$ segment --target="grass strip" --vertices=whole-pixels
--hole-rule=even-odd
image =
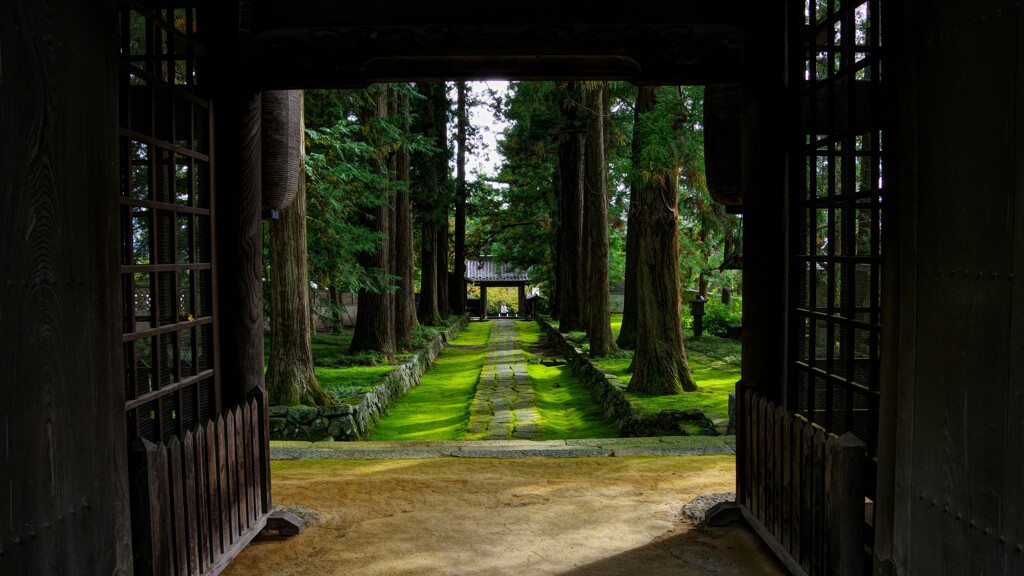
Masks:
[[[544,335],[540,326],[534,321],[519,321],[517,325],[521,345],[527,358],[527,373],[530,378],[536,398],[536,405],[540,415],[543,433],[541,440],[619,437],[617,426],[605,417],[603,410],[580,381],[573,375],[568,365],[550,366],[542,365],[538,356],[530,351],[531,347],[541,341]]]
[[[469,419],[471,404],[475,394],[477,382],[486,358],[487,350],[485,345],[490,336],[492,322],[473,322],[442,353],[422,378],[419,386],[412,389],[398,402],[393,406],[389,414],[372,430],[368,439],[376,441],[415,440],[460,440],[466,435]]]

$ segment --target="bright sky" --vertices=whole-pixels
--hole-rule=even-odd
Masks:
[[[492,101],[488,90],[493,90],[499,95],[504,96],[508,90],[509,81],[501,80],[469,82],[472,92],[476,98],[488,103],[469,108],[469,122],[479,130],[480,144],[477,150],[471,150],[467,156],[467,181],[476,181],[475,171],[494,176],[501,162],[501,158],[497,148],[497,140],[507,125],[504,121],[498,121],[494,116],[489,106]]]

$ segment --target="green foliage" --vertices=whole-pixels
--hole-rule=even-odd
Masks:
[[[312,284],[319,287],[333,287],[343,291],[365,290],[372,293],[395,291],[395,277],[382,270],[362,268],[357,261],[358,254],[378,250],[384,239],[383,235],[370,229],[364,219],[366,210],[388,203],[396,191],[408,186],[408,182],[395,181],[392,174],[380,172],[379,167],[395,151],[405,149],[416,155],[435,151],[420,133],[402,133],[410,118],[404,116],[372,117],[364,112],[375,91],[383,90],[383,85],[363,90],[313,90],[305,92],[306,151],[305,160],[307,200],[307,243]],[[396,84],[387,86],[418,101],[418,95],[407,85]]]
[[[735,296],[727,307],[719,298],[713,298],[705,303],[705,313],[703,317],[703,328],[705,332],[717,336],[724,336],[727,330],[730,325],[738,325],[742,323],[742,304],[741,298]]]

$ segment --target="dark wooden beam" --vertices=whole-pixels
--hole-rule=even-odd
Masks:
[[[251,43],[246,56],[263,88],[357,86],[379,81],[506,78],[523,79],[620,79],[649,84],[691,84],[738,81],[743,75],[743,52],[747,42],[747,30],[753,26],[752,12],[737,6],[688,0],[666,7],[664,2],[641,0],[625,10],[616,5],[605,11],[593,3],[530,2],[510,4],[458,1],[379,3],[336,3],[308,0],[287,4],[268,1],[255,3]]]

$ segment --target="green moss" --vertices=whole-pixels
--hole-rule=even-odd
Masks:
[[[545,366],[538,363],[529,363],[527,369],[528,374],[531,379],[536,397],[536,405],[540,414],[543,433],[542,439],[613,438],[619,436],[617,426],[606,419],[600,406],[592,398],[589,392],[571,373],[570,369],[567,365],[555,366]]]
[[[613,340],[616,340],[620,334],[622,321],[622,313],[617,313],[615,314],[611,314],[611,318],[610,323]]]
[[[544,336],[542,329],[536,322],[517,322],[520,341],[527,358],[527,369],[535,394],[543,432],[542,439],[614,438],[619,436],[617,426],[605,417],[602,409],[579,380],[573,376],[568,365],[546,366],[539,363],[539,358],[529,351],[531,346],[540,342]]]
[[[643,413],[657,413],[666,409],[676,409],[680,410],[697,409],[702,411],[710,418],[728,418],[728,393],[735,391],[735,385],[740,377],[740,371],[738,367],[726,364],[698,353],[692,353],[687,356],[695,380],[699,387],[698,391],[666,396],[627,393],[627,397],[632,405]],[[615,375],[627,385],[632,375],[628,370],[631,360],[627,358],[598,359],[594,363],[600,368]]]
[[[393,406],[388,416],[372,430],[368,440],[381,441],[404,440],[456,440],[464,438],[469,420],[470,408],[476,389],[476,385],[486,357],[486,347],[478,347],[475,343],[486,343],[490,336],[492,322],[471,323],[455,342],[442,352],[433,365],[423,376],[419,386],[412,389]]]
[[[397,368],[392,365],[382,366],[355,366],[343,368],[325,368],[317,367],[315,370],[318,381],[324,389],[334,393],[337,397],[343,397],[358,394],[381,383],[385,376]]]
[[[450,345],[457,346],[473,346],[486,345],[489,340],[493,321],[487,321],[485,322],[472,322],[467,325],[466,329],[459,334],[458,338],[452,341]]]

